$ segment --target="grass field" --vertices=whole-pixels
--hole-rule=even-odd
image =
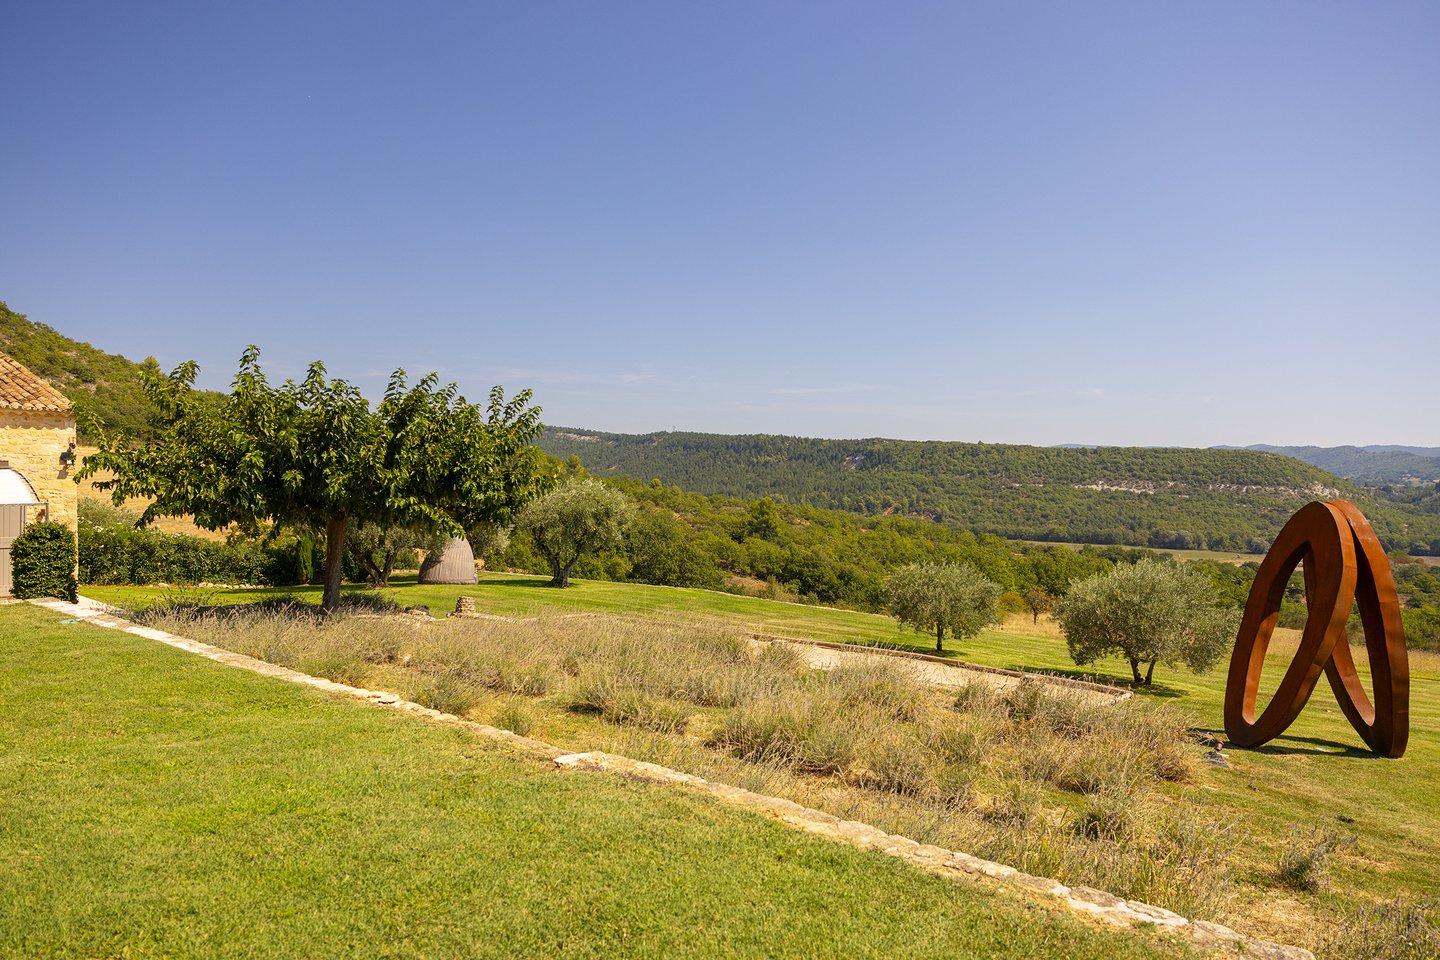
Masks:
[[[1433,787],[1440,782],[1440,656],[1417,654],[1413,655],[1410,752],[1399,761],[1377,758],[1365,751],[1323,682],[1289,734],[1258,751],[1231,750],[1229,769],[1205,768],[1198,790],[1209,808],[1243,823],[1252,840],[1236,854],[1236,871],[1250,898],[1235,909],[1254,933],[1289,942],[1315,942],[1315,923],[1334,922],[1350,905],[1398,896],[1433,898],[1440,896],[1440,798]],[[927,650],[928,639],[898,630],[886,617],[700,591],[582,581],[569,591],[556,591],[534,578],[490,574],[471,588],[399,585],[387,594],[403,603],[426,603],[439,613],[452,608],[458,594],[473,596],[480,611],[510,615],[562,612],[605,612],[718,621],[749,630],[840,641],[894,643]],[[1053,624],[1016,618],[1008,625],[953,646],[952,652],[972,661],[995,666],[1077,673]],[[1334,830],[1356,842],[1333,857],[1333,883],[1326,889],[1302,893],[1275,884],[1275,870],[1283,854],[1313,829]],[[1223,668],[1204,676],[1160,668],[1155,688],[1142,695],[1178,705],[1190,714],[1197,729],[1220,734],[1224,676]],[[1293,639],[1278,637],[1267,666],[1265,692],[1271,691],[1288,664]],[[117,603],[142,601],[155,591],[138,588],[91,588],[85,594]],[[1122,663],[1102,663],[1095,667],[1102,677],[1118,680],[1127,674]],[[255,597],[259,591],[234,591],[215,598],[239,601]]]
[[[1231,551],[1221,551],[1192,549],[1154,548],[1161,552],[1170,554],[1180,561],[1199,559],[1213,560],[1237,565],[1249,562],[1259,563],[1265,555]],[[1073,542],[1027,540],[1023,542],[1041,546],[1060,546],[1077,552],[1089,544]]]
[[[812,839],[761,818],[682,792],[599,774],[562,774],[471,735],[231,669],[136,637],[75,623],[34,607],[0,606],[0,863],[0,958],[257,957],[897,957],[1134,958],[1179,955],[1179,950],[1148,935],[1096,929],[1013,894],[925,875],[891,858]]]

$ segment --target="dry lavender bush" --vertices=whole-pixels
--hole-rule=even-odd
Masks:
[[[523,624],[455,619],[432,624],[391,617],[314,617],[294,610],[190,614],[179,608],[151,618],[161,627],[296,669],[350,683],[387,685],[424,704],[462,715],[492,703],[496,721],[512,728],[522,724],[573,748],[610,750],[791,799],[920,840],[963,850],[1074,884],[1090,885],[1201,917],[1220,913],[1232,886],[1227,860],[1232,831],[1167,786],[1190,777],[1194,761],[1185,718],[1173,709],[1129,702],[1116,704],[1029,680],[1002,692],[983,681],[946,695],[917,681],[899,661],[809,670],[791,645],[757,643],[718,626],[596,616],[543,619]]]

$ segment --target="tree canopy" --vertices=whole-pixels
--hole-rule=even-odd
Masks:
[[[1239,624],[1239,610],[1218,607],[1217,593],[1208,578],[1173,562],[1145,559],[1075,583],[1055,610],[1073,660],[1081,666],[1108,655],[1123,656],[1130,664],[1134,685],[1151,685],[1156,662],[1171,666],[1183,664],[1198,673],[1208,671],[1223,655],[1233,641]],[[1148,665],[1143,677],[1140,667]]]
[[[536,546],[548,561],[552,572],[552,586],[568,587],[570,572],[582,554],[619,547],[635,519],[636,511],[633,501],[624,493],[594,479],[569,479],[547,494],[528,503],[517,516],[517,527],[529,533]]]
[[[410,386],[403,371],[396,370],[376,410],[348,381],[327,378],[322,362],[311,363],[305,379],[271,386],[260,369],[258,348],[245,351],[230,393],[213,402],[193,388],[198,366],[188,361],[166,376],[147,374],[145,389],[156,410],[143,443],[124,432],[107,434],[98,423],[91,423],[101,450],[85,459],[80,479],[108,470],[114,475],[95,484],[119,503],[132,496],[151,500],[140,521],[142,525],[160,516],[190,515],[200,527],[214,530],[234,525],[253,532],[265,520],[278,527],[326,533],[326,584],[323,605],[327,611],[337,606],[347,524],[365,522],[459,535],[478,523],[504,523],[523,502],[547,486],[550,474],[539,451],[529,445],[542,429],[528,389],[507,400],[501,387],[492,388],[486,412],[467,402],[453,383],[440,388],[433,373]]]
[[[885,581],[890,611],[897,620],[919,631],[935,633],[937,652],[943,652],[944,638],[947,632],[957,638],[971,637],[997,619],[997,606],[1002,588],[969,563],[951,564],[921,562],[902,566]]]

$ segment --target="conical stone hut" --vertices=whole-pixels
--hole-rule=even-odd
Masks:
[[[420,584],[474,584],[478,582],[474,555],[470,542],[464,538],[453,538],[439,551],[428,554],[422,563],[418,578]]]

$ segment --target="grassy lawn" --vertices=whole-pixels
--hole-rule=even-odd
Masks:
[[[478,584],[465,586],[419,585],[413,577],[394,577],[390,588],[371,590],[360,585],[345,584],[345,593],[380,596],[406,606],[425,605],[435,617],[446,617],[461,595],[473,598],[478,612],[512,617],[592,613],[672,618],[688,622],[715,621],[746,631],[819,640],[886,645],[934,654],[934,638],[901,628],[886,615],[776,601],[716,591],[600,581],[573,580],[570,589],[558,590],[548,586],[548,578],[509,573],[484,573]],[[1031,667],[1087,676],[1093,671],[1078,671],[1055,635],[1029,629],[1028,623],[1017,623],[1016,627],[986,632],[973,640],[946,642],[946,654],[990,664],[997,656],[1010,662],[996,665]],[[119,606],[145,605],[167,596],[218,604],[251,602],[270,597],[295,597],[318,605],[322,587],[200,588],[161,588],[149,586],[84,586],[83,595]],[[1128,670],[1115,669],[1113,678],[1128,677]]]
[[[78,623],[29,606],[0,606],[0,910],[0,957],[147,957],[824,956],[1149,957],[1179,953],[1145,934],[1098,930],[1013,895],[925,875],[889,858],[812,839],[760,818],[678,791],[594,774],[562,774],[461,732],[237,671],[139,638]]]
[[[1174,556],[1177,560],[1184,561],[1199,559],[1211,560],[1238,565],[1249,562],[1259,563],[1265,554],[1250,553],[1234,551],[1222,551],[1199,549],[1167,548],[1142,548],[1136,547],[1132,549],[1152,549]],[[1102,547],[1107,545],[1092,545],[1076,542],[1022,540],[1022,542],[1045,547],[1063,547],[1078,552],[1086,546]]]
[[[1398,896],[1440,898],[1440,712],[1440,656],[1412,654],[1411,745],[1399,761],[1373,757],[1347,723],[1323,679],[1303,714],[1286,736],[1258,751],[1231,750],[1229,769],[1204,768],[1200,784],[1185,788],[1186,801],[1201,797],[1208,808],[1234,819],[1251,839],[1237,854],[1235,868],[1251,902],[1236,909],[1256,933],[1291,942],[1312,942],[1316,918],[1337,918],[1348,905]],[[533,578],[489,574],[479,585],[467,587],[396,586],[389,594],[404,604],[426,603],[436,612],[449,611],[460,593],[474,597],[480,611],[516,615],[563,611],[617,613],[713,620],[756,631],[828,640],[894,643],[925,650],[926,638],[900,631],[883,616],[809,607],[711,592],[584,581],[568,591],[554,591]],[[1078,674],[1052,624],[1033,627],[1026,620],[963,642],[952,651],[976,663]],[[1331,858],[1331,885],[1308,893],[1276,885],[1275,867],[1285,849],[1313,829],[1331,830],[1356,842]],[[1224,664],[1204,677],[1160,668],[1155,689],[1143,695],[1181,706],[1199,729],[1220,732]],[[1280,636],[1272,650],[1261,695],[1273,690],[1288,663],[1293,645]],[[90,588],[86,594],[117,603],[134,602],[148,595],[144,588]],[[1095,670],[1116,680],[1126,676],[1122,663],[1100,663]],[[251,599],[257,591],[234,591],[227,599]]]

